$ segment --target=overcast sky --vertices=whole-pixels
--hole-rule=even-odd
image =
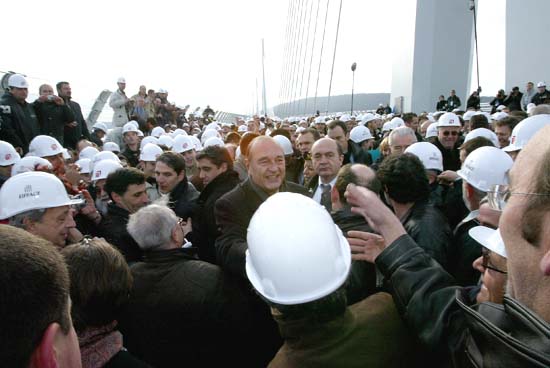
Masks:
[[[303,8],[308,10],[302,22],[310,25],[310,37],[306,47],[307,32],[303,37],[302,56],[306,61],[305,67],[297,69],[296,76],[304,75],[300,94],[305,97],[312,49],[314,55],[308,95],[314,96],[323,24],[327,0],[278,0],[124,1],[97,0],[92,2],[59,0],[55,1],[20,1],[10,3],[10,15],[2,18],[4,33],[0,71],[12,70],[28,75],[32,92],[36,93],[40,84],[67,80],[72,84],[74,98],[87,110],[102,89],[116,90],[116,79],[122,75],[127,79],[127,94],[134,94],[141,83],[152,89],[164,88],[169,91],[169,99],[179,105],[204,106],[209,103],[214,109],[244,114],[250,113],[256,104],[256,78],[261,88],[261,39],[265,38],[267,103],[271,106],[278,104],[284,95],[280,88],[289,6],[289,1],[293,1],[293,9]],[[391,16],[405,0],[368,1],[362,0],[344,0],[331,95],[351,93],[351,63],[357,62],[355,93],[390,92],[392,60],[391,49],[393,36],[400,26],[392,22]],[[504,85],[504,0],[481,0],[479,6],[480,71],[484,91],[491,94]],[[319,96],[327,95],[333,52],[339,0],[330,0],[326,32],[318,91]],[[315,16],[320,5],[316,37],[316,48],[312,48]]]

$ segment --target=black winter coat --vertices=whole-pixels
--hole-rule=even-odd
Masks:
[[[120,329],[124,337],[126,347],[136,356],[155,367],[186,367],[251,366],[246,362],[252,346],[248,336],[250,331],[248,300],[243,295],[232,279],[217,266],[198,260],[194,248],[178,248],[176,249],[152,251],[144,253],[143,262],[132,264],[131,269],[134,280],[133,288],[127,308],[120,321]]]
[[[454,148],[450,149],[444,148],[439,141],[440,140],[435,140],[434,145],[441,151],[443,158],[443,166],[444,170],[450,170],[455,171],[459,170],[461,166],[460,157],[459,151],[457,147],[458,145],[458,141]]]
[[[192,219],[192,233],[188,239],[192,241],[193,245],[198,248],[198,255],[201,260],[211,263],[216,264],[216,254],[215,241],[219,234],[214,215],[214,209],[216,201],[222,196],[230,191],[240,183],[238,175],[235,171],[230,170],[221,174],[211,181],[199,195],[194,213]]]
[[[138,245],[126,229],[129,218],[129,212],[122,208],[111,202],[108,206],[108,213],[102,220],[98,227],[102,235],[107,241],[118,249],[124,256],[128,263],[136,262],[142,260],[142,252]]]
[[[36,136],[40,134],[40,128],[36,114],[33,106],[27,102],[19,103],[9,91],[0,97],[0,116],[2,119],[2,124],[0,128],[2,132],[1,138],[12,144],[15,148],[20,147],[24,153],[28,153],[28,147],[32,139]]]
[[[475,367],[550,367],[550,329],[545,321],[513,299],[504,296],[504,306],[492,303],[470,304],[470,289],[456,286],[455,280],[407,235],[403,235],[387,247],[376,259],[376,265],[388,280],[392,288],[391,292],[399,312],[424,346],[428,348],[431,356],[438,358],[441,362],[430,366]]]
[[[374,265],[365,261],[352,261],[350,273],[346,286],[347,301],[348,305],[352,305],[377,292],[377,285],[376,270]],[[372,228],[367,224],[363,216],[352,213],[350,207],[346,206],[341,210],[332,212],[331,216],[336,225],[340,228],[345,236],[347,236],[347,232],[352,230],[359,231],[373,232]]]
[[[185,220],[192,217],[196,204],[196,200],[198,199],[199,193],[191,183],[187,181],[187,178],[185,178],[170,192],[169,197],[169,206],[176,214],[176,215]]]
[[[352,141],[348,139],[348,152],[344,155],[344,159],[342,165],[347,165],[345,164],[351,163],[356,164],[354,163],[363,164],[369,166],[372,164],[372,158],[369,152],[362,149],[359,145]]]
[[[445,218],[441,212],[435,208],[427,199],[426,201],[415,202],[409,213],[402,222],[405,229],[415,242],[440,264],[443,268],[448,269],[452,247],[452,234]]]
[[[74,115],[76,123],[77,123],[76,127],[70,127],[66,126],[64,132],[64,142],[65,146],[70,148],[75,149],[77,144],[80,139],[84,138],[89,139],[90,135],[87,125],[82,113],[80,105],[76,102],[66,98],[64,98],[65,104],[70,108]]]
[[[48,135],[55,138],[64,146],[64,129],[66,125],[75,121],[75,117],[73,112],[66,104],[58,105],[54,102],[50,101],[40,102],[39,100],[35,100],[33,104],[40,126],[40,133],[44,135]]]

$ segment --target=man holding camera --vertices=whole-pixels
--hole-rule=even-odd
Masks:
[[[64,143],[64,127],[68,126],[72,127],[76,126],[75,117],[73,111],[67,106],[62,98],[54,95],[53,87],[47,84],[44,84],[39,87],[39,98],[34,101],[33,104],[40,126],[40,133],[44,135],[48,135],[56,139],[62,146]]]

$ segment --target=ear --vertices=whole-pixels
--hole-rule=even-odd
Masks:
[[[27,217],[26,216],[23,220],[23,223],[24,229],[30,233],[34,234],[35,224],[35,222],[31,220]]]
[[[475,193],[474,194],[474,189],[470,184],[466,182],[466,188],[467,192],[466,193],[468,199],[470,199],[474,197]]]
[[[185,177],[185,169],[181,169],[183,170],[178,174],[178,181],[182,181]]]
[[[220,167],[222,171],[222,172],[226,172],[228,168],[227,165],[227,163],[223,162],[220,166]]]
[[[541,260],[539,265],[541,270],[545,276],[550,276],[550,249],[544,256]]]
[[[178,241],[178,229],[179,225],[175,225],[171,232],[171,238],[173,242],[177,243]]]
[[[43,335],[38,345],[32,353],[30,363],[30,367],[36,367],[55,368],[58,366],[55,346],[55,342],[59,334],[62,334],[61,328],[58,323],[53,323],[48,326]]]
[[[113,202],[115,202],[117,204],[121,202],[122,198],[120,195],[114,192],[113,193],[112,191],[111,196],[113,200]]]
[[[244,160],[247,171],[248,171],[250,163],[249,160],[248,156],[247,158],[246,156],[245,160]]]

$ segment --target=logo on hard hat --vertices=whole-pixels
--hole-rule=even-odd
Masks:
[[[450,120],[449,118],[449,123],[454,124],[454,120],[452,117]]]
[[[511,144],[514,144],[516,140],[516,136],[512,136],[511,139]]]
[[[187,148],[188,147],[188,143],[184,143],[183,146],[183,148]]]
[[[57,144],[56,145],[55,143],[51,145],[51,149],[53,150],[57,150],[58,149]]]
[[[8,152],[5,156],[5,160],[10,160],[11,158],[11,154],[9,153]]]
[[[32,185],[26,185],[24,188],[24,193],[19,194],[18,198],[21,199],[38,196],[40,195],[40,191],[33,192]]]
[[[101,170],[97,170],[99,171],[96,171],[95,177],[99,177],[101,174]]]

